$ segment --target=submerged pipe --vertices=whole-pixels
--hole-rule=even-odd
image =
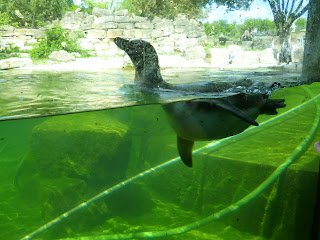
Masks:
[[[285,163],[281,165],[263,182],[259,186],[246,196],[240,200],[226,208],[205,218],[187,225],[165,231],[131,233],[125,234],[119,234],[95,236],[94,239],[98,240],[115,239],[147,238],[152,238],[180,234],[201,227],[230,213],[235,211],[252,200],[274,182],[295,160],[301,156],[308,147],[312,141],[319,126],[320,118],[320,108],[317,103],[317,114],[313,126],[308,134],[301,143],[287,159]],[[120,183],[104,191],[85,202],[84,202],[61,215],[19,240],[29,240],[58,223],[62,221],[66,218],[105,196],[122,187],[159,169],[178,161],[180,158],[178,157],[143,172]],[[294,108],[260,124],[260,126],[267,124],[287,115],[292,112],[320,98],[320,94],[314,97],[312,93],[308,88],[304,87],[304,88],[309,94],[312,99]],[[240,134],[211,143],[193,152],[195,154],[209,148],[216,147],[221,148],[218,145],[243,134],[256,128],[249,128],[249,129]],[[69,240],[87,240],[92,239],[92,235],[88,237],[66,238]]]

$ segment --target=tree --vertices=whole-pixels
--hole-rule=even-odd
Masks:
[[[276,25],[277,29],[277,35],[280,36],[280,42],[282,42],[286,41],[288,36],[290,33],[290,29],[295,20],[296,20],[301,16],[309,9],[309,5],[308,0],[267,0],[271,8],[274,17],[274,21]]]
[[[268,2],[273,14],[275,23],[277,28],[277,35],[280,36],[281,42],[285,41],[290,33],[290,29],[295,20],[302,16],[309,8],[309,0],[263,0]],[[231,10],[236,10],[241,8],[245,8],[245,9],[249,8],[253,0],[214,0],[219,5],[225,5]]]
[[[208,9],[213,3],[217,3],[219,5],[227,5],[231,9],[244,9],[249,8],[253,0],[123,0],[121,4],[121,9],[128,9],[132,13],[150,18],[157,16],[167,18],[173,18],[180,13],[184,13],[190,18],[196,18],[200,19],[205,17]]]
[[[51,21],[61,17],[68,9],[74,5],[73,0],[53,0],[49,1],[45,0],[8,0],[0,9],[1,13],[6,13],[12,20],[12,22],[16,22],[21,26],[31,26],[31,27],[44,25],[46,21]]]
[[[311,82],[317,81],[320,82],[320,43],[319,45],[320,39],[320,0],[310,0],[310,10],[308,16],[306,36],[306,41],[304,53],[303,67],[302,72],[304,77],[308,79]]]

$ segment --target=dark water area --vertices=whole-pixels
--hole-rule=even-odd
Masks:
[[[313,141],[320,138],[320,130],[314,127],[318,121],[320,84],[282,88],[270,93],[273,99],[285,98],[286,107],[278,109],[278,115],[260,115],[256,120],[260,125],[235,136],[213,142],[203,141],[194,142],[193,168],[186,167],[178,157],[175,135],[160,104],[152,104],[142,96],[148,105],[116,107],[141,104],[123,89],[119,90],[123,85],[132,83],[132,72],[107,75],[114,83],[106,83],[104,74],[81,74],[78,78],[62,76],[25,75],[21,74],[0,80],[1,103],[0,142],[0,239],[127,239],[132,232],[131,238],[158,236],[153,239],[182,239],[186,240],[237,239],[308,239],[311,230],[315,200],[319,158],[313,148]],[[249,195],[281,165],[289,159],[293,159],[291,166],[263,191],[248,200],[244,205],[225,214],[217,214]],[[164,74],[169,82],[182,84],[200,74],[203,78],[218,79],[221,73],[216,71],[214,76],[209,72],[179,73],[168,70]],[[14,120],[3,120],[15,115],[27,117],[95,109],[110,108],[104,110],[62,115]],[[70,213],[69,210],[110,188],[104,195]],[[281,77],[275,73],[269,73],[269,78],[256,73],[253,78],[264,78],[269,83]],[[294,83],[298,73],[287,73],[287,80]],[[58,218],[57,223],[44,227],[40,227],[67,212],[63,217]],[[202,225],[202,220],[216,213],[215,219]],[[189,229],[185,226],[198,221],[200,227]],[[244,79],[240,71],[233,74],[238,79]],[[23,238],[34,231],[39,231],[31,238]],[[312,137],[308,144],[304,144],[311,133]],[[174,82],[178,77],[187,81]],[[41,105],[49,99],[54,99],[46,105]],[[172,100],[167,94],[165,100]],[[170,235],[176,227],[175,235]],[[7,90],[13,85],[15,89]],[[12,85],[9,81],[17,81]]]
[[[300,73],[288,71],[287,72],[262,69],[258,69],[254,71],[243,70],[233,71],[200,69],[184,70],[173,70],[169,69],[162,71],[163,78],[168,82],[189,89],[186,91],[182,91],[163,89],[156,89],[156,94],[146,94],[153,97],[147,97],[139,93],[141,89],[136,90],[133,85],[134,71],[120,71],[116,69],[105,72],[90,73],[82,72],[64,72],[60,73],[50,72],[41,72],[21,70],[3,71],[0,72],[0,120],[6,119],[21,118],[62,114],[73,112],[92,111],[100,109],[106,109],[129,106],[168,102],[200,98],[219,98],[228,96],[237,93],[269,93],[280,87],[294,86],[299,84],[300,78]],[[209,93],[196,91],[199,87],[202,89],[208,88]],[[213,84],[218,86],[214,93],[209,89]]]

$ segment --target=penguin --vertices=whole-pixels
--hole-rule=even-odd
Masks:
[[[192,158],[192,149],[195,141],[205,141],[221,139],[227,137],[241,133],[251,125],[256,126],[260,125],[255,120],[261,114],[277,114],[277,108],[285,107],[284,99],[269,99],[267,94],[256,94],[252,95],[241,93],[223,98],[213,99],[204,99],[184,101],[162,104],[164,110],[171,126],[177,134],[177,146],[180,157],[184,164],[189,167],[193,167]],[[114,43],[128,54],[135,68],[135,84],[139,84],[145,87],[155,88],[176,89],[181,90],[181,86],[177,87],[164,81],[161,75],[160,70],[158,56],[154,48],[149,42],[140,39],[130,40],[118,37],[114,39]],[[229,88],[228,84],[223,87],[213,84],[209,91],[216,92]],[[201,92],[208,91],[208,87],[202,91],[202,89],[196,89]],[[183,90],[194,90],[190,86]]]

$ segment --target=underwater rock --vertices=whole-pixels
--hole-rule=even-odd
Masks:
[[[122,151],[128,147],[126,135],[128,128],[126,125],[110,117],[103,112],[94,112],[90,113],[75,114],[51,117],[46,119],[40,124],[34,127],[31,140],[31,149],[28,155],[21,164],[16,176],[15,182],[21,194],[32,189],[34,194],[29,195],[32,200],[39,202],[42,206],[43,216],[44,220],[50,220],[58,215],[91,197],[106,188],[124,180],[129,159],[129,151]],[[110,213],[109,204],[102,200],[97,205],[93,204],[89,206],[88,210],[83,213],[86,216],[79,218],[76,222],[81,226],[81,221],[85,221],[85,224],[89,229],[88,222],[93,226],[103,222]]]

